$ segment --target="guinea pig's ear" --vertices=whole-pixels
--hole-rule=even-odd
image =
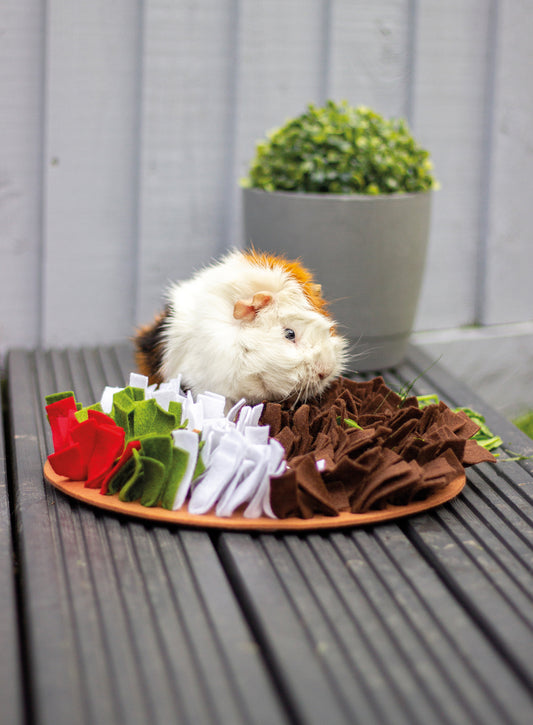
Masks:
[[[258,311],[268,305],[272,302],[272,295],[267,292],[258,292],[253,296],[252,300],[238,300],[235,304],[233,314],[234,318],[239,320],[250,321],[254,320]]]

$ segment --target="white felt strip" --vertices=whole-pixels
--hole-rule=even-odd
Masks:
[[[120,392],[123,388],[116,387],[106,386],[102,394],[100,402],[103,412],[109,415],[111,413],[113,405],[113,397],[115,393]]]
[[[160,407],[166,411],[170,410],[169,409],[169,403],[177,398],[175,394],[172,390],[160,391],[162,390],[156,390],[152,395]]]
[[[177,394],[181,394],[181,374],[177,378],[173,378],[166,382],[161,383],[158,388],[161,391],[171,390],[177,393]]]
[[[178,448],[187,452],[189,456],[186,469],[177,491],[173,505],[173,510],[179,509],[184,503],[190,488],[194,471],[197,463],[199,443],[199,438],[197,434],[191,431],[181,429],[173,431],[172,435],[174,444]]]
[[[148,387],[148,377],[137,373],[131,372],[129,378],[129,386],[134,387],[145,389]]]
[[[269,426],[250,426],[244,429],[244,437],[247,442],[252,445],[264,445],[268,444],[269,434]]]
[[[242,463],[240,469],[230,482],[216,504],[216,516],[225,517],[231,516],[234,511],[240,504],[246,500],[246,491],[249,477],[253,477],[254,473],[257,469],[257,462],[248,457]],[[244,499],[240,500],[241,493],[245,493]],[[254,485],[252,480],[251,485]]]
[[[251,518],[264,515],[276,518],[270,506],[270,476],[281,475],[286,468],[283,446],[269,436],[269,427],[258,425],[264,405],[249,406],[244,399],[237,402],[225,416],[226,401],[223,396],[207,391],[194,398],[189,390],[185,396],[181,389],[181,376],[157,386],[148,384],[148,377],[131,372],[128,385],[144,389],[146,399],[153,398],[164,410],[168,410],[171,400],[182,404],[182,424],[187,421],[186,427],[172,432],[174,446],[188,452],[188,463],[177,491],[173,505],[174,510],[181,508],[189,495],[189,512],[198,514],[205,513],[215,507],[218,516],[230,516],[239,507],[247,504],[244,515]],[[114,394],[124,388],[105,387],[101,400],[102,409],[109,414],[112,409]],[[206,471],[193,482],[193,477],[200,454]],[[199,443],[201,439],[203,446],[199,454]]]
[[[261,482],[263,476],[267,468],[267,464],[265,458],[265,452],[261,451],[259,446],[247,447],[245,458],[245,463],[238,475],[234,477],[233,485],[229,486],[225,496],[223,496],[216,510],[217,515],[222,516],[230,516],[241,505],[249,501],[254,495]]]
[[[244,517],[249,518],[257,518],[263,514],[263,500],[265,496],[265,488],[269,486],[269,477],[267,471],[268,463],[264,462],[261,468],[261,476],[255,492],[244,512]]]
[[[269,441],[268,450],[268,454],[266,470],[260,482],[256,492],[244,512],[244,516],[248,518],[254,518],[265,515],[271,518],[277,518],[272,510],[270,500],[270,475],[280,475],[285,470],[286,466],[284,459],[284,450],[280,443],[274,439]]]
[[[191,514],[206,514],[215,504],[217,500],[236,473],[243,460],[242,453],[242,438],[234,431],[230,431],[221,441],[212,456],[209,467],[199,483],[194,487],[190,497],[188,509]]]
[[[246,402],[244,398],[242,398],[231,408],[227,414],[227,419],[232,422],[236,421],[237,416],[242,408]]]

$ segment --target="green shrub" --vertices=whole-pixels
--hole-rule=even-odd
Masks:
[[[285,191],[344,194],[356,193],[369,194],[385,194],[424,191],[436,187],[428,151],[421,148],[414,140],[405,121],[401,119],[386,120],[377,113],[365,107],[352,108],[345,102],[337,104],[329,100],[323,108],[310,104],[303,114],[289,121],[282,127],[269,133],[267,139],[258,143],[255,156],[250,165],[249,176],[241,182],[243,186],[271,191]]]

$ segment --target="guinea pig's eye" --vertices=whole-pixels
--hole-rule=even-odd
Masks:
[[[296,337],[295,331],[289,328],[284,329],[284,334],[285,338],[289,340],[294,342]]]

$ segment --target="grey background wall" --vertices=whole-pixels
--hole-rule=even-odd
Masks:
[[[533,107],[533,3],[529,0],[137,0],[0,0],[0,352],[19,346],[113,342],[128,336],[136,324],[149,320],[159,306],[167,281],[189,276],[192,270],[229,247],[243,244],[238,182],[259,138],[309,103],[332,98],[372,106],[387,116],[406,116],[419,141],[431,150],[441,188],[435,198],[427,272],[416,324],[418,333],[442,331],[431,343],[444,348],[464,326],[480,325],[482,330],[525,328],[533,319],[532,249]]]

